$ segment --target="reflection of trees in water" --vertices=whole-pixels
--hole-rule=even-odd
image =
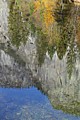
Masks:
[[[62,59],[66,52],[68,47],[69,47],[69,49],[67,55],[67,69],[69,76],[70,79],[71,77],[71,75],[74,67],[75,59],[76,59],[75,57],[75,53],[74,49],[75,45],[74,43],[75,39],[75,26],[74,22],[75,20],[75,16],[73,6],[74,5],[68,4],[62,8],[62,6],[58,4],[56,5],[58,5],[56,10],[55,11],[55,20],[57,21],[60,31],[60,38],[57,48],[57,54],[60,60],[61,59]]]
[[[21,10],[20,12],[19,8],[15,2],[16,1],[12,2],[11,2],[10,6],[9,19],[9,31],[10,37],[12,44],[17,45],[15,46],[19,47],[21,42],[25,43],[27,40],[28,33],[27,22],[23,20],[22,16],[21,15]]]
[[[80,54],[80,7],[78,7],[78,13],[77,11],[78,14],[77,19],[76,32],[76,40],[78,48],[79,56]]]
[[[52,59],[53,55],[55,52],[56,50],[57,52],[58,57],[60,60],[64,58],[62,57],[67,53],[67,69],[69,76],[70,79],[71,77],[71,73],[72,75],[73,70],[76,60],[76,55],[77,49],[75,49],[76,44],[75,44],[76,28],[76,19],[77,13],[75,11],[75,6],[72,4],[65,5],[62,9],[61,3],[60,5],[59,2],[56,10],[55,8],[55,19],[57,23],[57,25],[56,23],[54,28],[53,26],[52,35],[52,40],[50,44],[49,45],[48,37],[42,38],[40,38],[44,36],[42,35],[43,36],[38,36],[39,41],[39,45],[37,50],[39,50],[38,55],[39,60],[38,58],[39,61],[40,59],[40,64],[44,62],[45,56],[47,51],[48,51],[49,54],[51,59]],[[47,41],[47,44],[45,44],[45,41]],[[68,47],[70,49],[67,51]],[[44,57],[42,57],[43,55]]]
[[[71,12],[72,4],[61,4],[61,2],[57,2],[56,7],[54,14],[55,16],[55,20],[57,21],[58,25],[62,25],[63,26],[67,20],[68,20],[71,14]]]
[[[49,54],[51,58],[53,57],[53,53],[51,53],[55,51],[55,47],[57,51],[57,53],[59,58],[62,59],[66,52],[68,42],[70,39],[70,35],[68,35],[69,30],[68,32],[68,30],[69,24],[66,24],[68,20],[69,19],[71,6],[70,5],[67,9],[67,7],[64,9],[63,10],[60,4],[58,4],[57,9],[55,11],[55,20],[58,22],[56,23],[60,25],[59,26],[58,28],[56,24],[55,26],[57,27],[54,27],[54,25],[51,32],[53,33],[48,33],[48,35],[46,36],[48,36],[52,39],[50,45],[49,43],[47,47],[49,49],[47,49]],[[42,39],[41,42],[43,45],[44,47],[45,45],[43,43]],[[49,40],[45,40],[49,42],[48,43],[51,41]],[[53,34],[52,35],[52,36],[49,35]],[[72,31],[72,28],[71,29]]]
[[[64,9],[60,8],[55,10],[55,19],[57,22],[58,23],[54,24],[50,35],[50,31],[48,34],[43,32],[42,29],[38,29],[33,22],[34,21],[29,21],[25,22],[21,16],[21,13],[17,5],[12,3],[11,9],[10,10],[9,23],[9,27],[11,38],[12,43],[17,46],[19,47],[21,42],[25,42],[27,39],[28,32],[27,31],[27,22],[31,23],[30,24],[30,29],[32,36],[37,38],[36,40],[37,54],[38,60],[38,64],[41,66],[44,62],[44,61],[46,54],[47,50],[49,54],[51,59],[52,59],[54,53],[55,53],[56,50],[57,52],[58,57],[61,61],[63,58],[63,57],[65,54],[67,52],[67,70],[69,74],[69,76],[70,78],[74,67],[76,57],[75,44],[74,39],[75,41],[75,28],[74,19],[74,15],[72,16],[70,11],[65,10],[65,14],[64,11]],[[56,98],[56,102],[52,103],[53,106],[58,109],[64,109],[62,110],[67,112],[74,113],[75,113],[75,108],[79,108],[80,104],[75,101],[74,102],[71,108],[71,110],[69,105],[64,103],[64,106],[55,105],[59,102],[57,100]],[[46,82],[45,84],[41,84],[41,80],[39,84],[35,82],[35,86],[42,91],[48,95],[49,94],[48,90],[50,90],[49,84],[46,87]],[[47,92],[44,91],[44,86],[42,89],[42,85],[45,85],[47,90]],[[78,114],[79,110],[76,110],[76,114]],[[67,85],[66,85],[64,89],[62,90],[65,90]],[[59,87],[58,85],[57,87],[53,88],[55,89]],[[69,47],[68,52],[67,50],[68,46]],[[68,96],[67,96],[64,98],[68,98]],[[54,84],[55,84],[54,80],[53,83]],[[51,81],[51,83],[49,82],[51,85],[52,83]],[[65,95],[65,92],[64,94],[63,98]],[[52,95],[52,99],[53,101],[53,97]],[[68,86],[67,90],[69,88]],[[62,81],[63,82],[65,79]],[[74,84],[76,83],[75,81]],[[70,9],[72,9],[71,7]],[[61,10],[61,14],[60,12]],[[66,13],[67,11],[67,15]],[[60,17],[60,21],[59,19]],[[59,92],[61,92],[60,90]],[[78,93],[77,91],[76,93]],[[58,97],[60,97],[59,95]],[[71,100],[73,100],[72,98]],[[67,109],[68,107],[68,111]],[[74,108],[74,112],[73,110]],[[67,10],[67,7],[66,8]],[[45,68],[44,69],[45,71]],[[24,71],[23,72],[24,74]],[[57,80],[56,81],[57,83]],[[30,81],[29,82],[30,84]],[[71,84],[70,85],[71,87]],[[52,89],[51,90],[52,92]],[[63,105],[63,102],[62,103]]]
[[[52,33],[52,36],[51,36],[50,36],[51,33],[50,34],[49,32],[49,36],[52,37],[51,39],[52,39],[50,44],[48,44],[48,48],[47,46],[50,55],[52,56],[52,51],[54,52],[55,47],[57,51],[57,53],[59,58],[62,59],[66,52],[68,45],[69,40],[70,41],[72,35],[73,37],[73,31],[72,33],[73,29],[72,26],[73,28],[73,22],[71,21],[70,23],[70,17],[69,19],[70,16],[71,4],[70,6],[68,5],[70,7],[67,7],[63,9],[62,8],[60,4],[58,4],[57,9],[55,11],[55,19],[57,22],[58,23],[54,25],[56,26],[53,26],[52,32],[51,30]],[[49,42],[51,41],[47,40],[45,40]],[[42,40],[41,42],[43,42]],[[51,54],[50,52],[51,50]],[[52,49],[53,47],[53,50]]]
[[[70,79],[73,71],[73,70],[76,60],[76,53],[74,40],[73,42],[72,40],[69,46],[69,49],[67,55],[67,70],[69,77]]]
[[[50,45],[48,47],[48,53],[51,59],[52,59],[54,52],[55,54],[56,49],[54,44]]]
[[[44,26],[41,22],[41,27],[40,24],[38,21],[39,20],[35,20],[33,14],[31,19],[31,16],[30,19],[27,19],[27,15],[26,18],[22,17],[22,15],[21,10],[20,10],[18,5],[15,3],[15,0],[14,1],[13,3],[12,1],[10,5],[9,20],[9,31],[11,39],[11,42],[18,47],[19,47],[21,42],[25,43],[27,40],[28,34],[30,30],[31,32],[31,36],[36,37],[37,56],[38,60],[38,64],[41,66],[44,62],[46,54],[47,51],[51,59],[53,58],[53,54],[54,54],[56,50],[57,52],[58,57],[61,61],[62,60],[64,55],[67,53],[67,69],[70,77],[73,70],[75,61],[74,59],[75,53],[74,49],[75,45],[74,43],[76,31],[76,16],[75,7],[74,5],[69,3],[65,4],[61,4],[59,1],[56,5],[56,9],[52,10],[54,11],[54,15],[53,16],[55,19],[55,21],[52,26],[50,26],[49,30],[48,28],[44,28],[45,24]],[[67,48],[69,47],[69,49],[67,52]],[[24,11],[24,13],[23,16],[25,13]]]
[[[48,44],[46,40],[47,37],[43,34],[41,30],[38,30],[37,35],[36,45],[37,47],[37,52],[38,62],[41,67],[42,63],[44,63],[45,56],[47,51]]]
[[[57,21],[58,25],[58,26],[60,37],[59,43],[57,47],[58,51],[57,49],[58,56],[59,58],[63,58],[64,54],[65,55],[68,44],[68,42],[69,42],[72,35],[73,35],[71,31],[73,29],[71,28],[73,23],[71,25],[70,23],[70,19],[71,11],[70,13],[71,9],[71,5],[64,6],[64,8],[61,7],[63,6],[58,3],[57,4],[57,9],[55,11],[55,20]],[[61,56],[60,54],[61,52]]]

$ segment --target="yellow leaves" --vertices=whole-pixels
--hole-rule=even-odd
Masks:
[[[77,40],[76,38],[78,44],[80,45],[80,17],[78,15],[77,20],[77,27],[76,32],[76,36]]]
[[[48,10],[52,10],[54,5],[54,1],[52,0],[42,0],[42,4],[44,4],[44,7]]]
[[[35,11],[39,10],[41,5],[40,2],[41,1],[35,1],[34,3],[34,7]]]
[[[54,17],[53,19],[52,13],[47,11],[47,12],[44,13],[44,20],[46,27],[47,27],[53,23],[54,21]]]
[[[46,27],[48,27],[54,22],[53,11],[55,4],[54,0],[38,0],[34,2],[34,7],[35,5],[34,9],[35,7],[35,11],[40,11],[41,9],[42,13],[43,19],[43,25],[44,23]]]

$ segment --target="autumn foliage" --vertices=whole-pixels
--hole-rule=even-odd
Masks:
[[[54,14],[53,16],[54,12],[53,12],[56,2],[52,0],[38,0],[34,2],[34,10],[35,12],[40,11],[41,14],[43,18],[43,22],[45,23],[46,27],[50,26],[54,21],[54,16],[53,18]]]

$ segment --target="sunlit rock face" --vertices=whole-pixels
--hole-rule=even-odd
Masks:
[[[5,0],[0,0],[0,42],[4,42],[8,40],[7,36],[6,36],[8,31],[8,27],[6,26],[8,26],[8,22],[7,19],[9,8],[8,10],[7,1]]]

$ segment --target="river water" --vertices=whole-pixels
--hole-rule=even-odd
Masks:
[[[35,1],[29,0],[31,1],[23,0],[25,1],[20,0],[20,1],[15,0],[9,1],[11,0],[0,0],[0,120],[80,120],[80,6],[73,3],[64,3],[52,1],[48,1],[44,2]]]

